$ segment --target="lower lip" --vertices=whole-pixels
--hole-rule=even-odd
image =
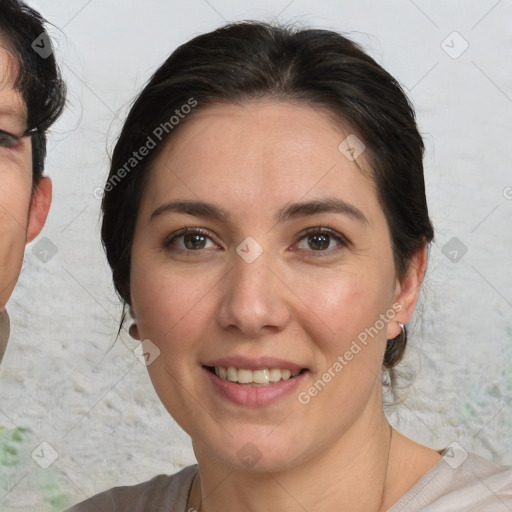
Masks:
[[[258,386],[242,385],[226,380],[222,379],[204,367],[203,368],[214,387],[214,390],[224,398],[238,405],[249,407],[259,407],[269,405],[278,401],[287,395],[291,394],[297,388],[307,372],[303,372],[297,376],[287,380],[283,380],[263,386]]]

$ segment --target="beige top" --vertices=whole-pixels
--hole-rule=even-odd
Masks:
[[[512,512],[512,466],[504,466],[493,463],[475,454],[468,454],[455,443],[443,451],[443,458],[386,512]],[[67,512],[186,512],[187,497],[194,477],[198,469],[197,465],[192,465],[171,476],[159,475],[147,482],[129,487],[117,487],[99,494],[67,510]]]

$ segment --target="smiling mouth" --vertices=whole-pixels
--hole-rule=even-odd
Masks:
[[[265,386],[292,379],[296,377],[307,370],[305,369],[292,371],[288,369],[270,368],[265,368],[254,370],[239,368],[218,366],[214,367],[206,366],[205,368],[221,379],[241,385],[250,386]]]

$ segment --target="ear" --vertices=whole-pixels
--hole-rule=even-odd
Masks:
[[[45,223],[51,203],[52,197],[52,183],[49,177],[42,177],[37,185],[32,197],[28,223],[27,236],[27,243],[32,241],[41,231]]]
[[[132,338],[140,341],[141,337],[139,332],[137,323],[135,313],[132,306],[130,306],[129,309],[129,313],[133,320],[128,330],[129,334]]]
[[[387,335],[388,339],[394,338],[400,334],[401,329],[397,322],[405,324],[409,321],[413,314],[418,298],[421,285],[426,271],[427,259],[427,246],[425,243],[414,255],[410,262],[406,275],[400,280],[397,279],[393,308],[396,312],[395,318],[396,322],[388,322]]]

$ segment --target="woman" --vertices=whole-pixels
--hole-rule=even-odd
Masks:
[[[154,75],[133,106],[116,146],[103,200],[102,236],[117,291],[134,317],[130,333],[141,342],[149,374],[163,405],[191,437],[198,463],[173,476],[161,475],[144,484],[108,490],[72,508],[72,512],[127,510],[133,511],[308,510],[392,511],[501,510],[512,505],[512,469],[491,463],[456,446],[437,451],[406,438],[388,424],[383,409],[383,382],[394,385],[394,368],[401,359],[408,339],[405,325],[413,314],[426,266],[428,244],[434,238],[425,197],[422,160],[423,146],[410,105],[396,81],[351,41],[332,31],[294,29],[247,22],[230,25],[198,37],[178,48]]]
[[[0,5],[0,71],[2,85],[0,89],[0,172],[2,176],[0,192],[0,362],[5,351],[9,336],[9,320],[5,307],[18,278],[22,263],[25,245],[36,237],[43,227],[51,202],[51,178],[42,177],[46,152],[46,131],[59,116],[63,108],[65,99],[65,88],[59,73],[48,36],[43,25],[44,21],[37,12],[17,0],[1,0]]]

